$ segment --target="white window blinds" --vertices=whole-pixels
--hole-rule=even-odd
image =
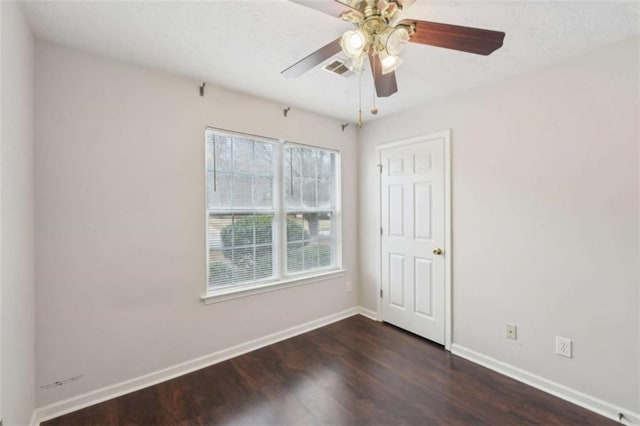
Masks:
[[[297,273],[330,267],[335,264],[334,258],[336,250],[336,232],[334,219],[336,210],[335,153],[323,150],[287,144],[285,148],[285,206],[288,227],[287,238],[287,273]]]
[[[210,131],[207,135],[207,166],[208,242],[209,287],[217,287],[269,279],[278,275],[276,270],[279,263],[274,248],[274,215],[276,210],[274,200],[274,178],[278,151],[274,143],[240,136],[217,133]]]
[[[207,170],[207,207],[208,289],[212,291],[229,287],[275,282],[288,278],[339,267],[337,230],[338,202],[336,175],[338,153],[326,150],[208,129],[206,134]]]

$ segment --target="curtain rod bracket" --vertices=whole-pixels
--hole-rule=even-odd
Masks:
[[[341,123],[341,128],[343,132],[345,131],[346,127],[350,126],[349,125],[349,123]]]
[[[287,117],[289,112],[291,109],[291,107],[288,107],[283,109],[284,116],[285,118]]]
[[[203,82],[201,86],[199,86],[199,92],[201,97],[205,96],[204,95],[204,91],[206,84],[206,82]]]

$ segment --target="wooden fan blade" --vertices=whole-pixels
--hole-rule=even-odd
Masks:
[[[353,11],[360,14],[362,12],[352,7],[344,0],[289,0],[289,1],[330,15],[339,18],[345,10]]]
[[[375,85],[377,97],[388,97],[397,92],[398,91],[396,78],[394,71],[386,74],[382,74],[382,67],[380,59],[378,55],[369,54],[369,57]]]
[[[339,38],[317,50],[284,70],[280,73],[287,78],[294,78],[298,77],[321,63],[341,51],[340,38]]]
[[[415,25],[415,33],[410,40],[412,42],[483,55],[489,55],[494,51],[502,47],[505,33],[496,31],[474,28],[431,22],[407,19],[400,22],[400,25]]]

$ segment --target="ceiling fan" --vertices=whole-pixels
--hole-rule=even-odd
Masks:
[[[408,42],[418,43],[483,55],[488,55],[502,46],[505,33],[496,31],[409,19],[399,20],[399,16],[402,11],[415,2],[415,0],[288,0],[290,1],[331,15],[354,24],[355,29],[347,31],[340,37],[312,53],[281,72],[284,77],[291,78],[298,77],[341,51],[348,57],[347,67],[356,72],[361,72],[364,65],[364,58],[368,55],[376,91],[377,97],[388,97],[398,91],[395,71],[402,62],[401,53]]]

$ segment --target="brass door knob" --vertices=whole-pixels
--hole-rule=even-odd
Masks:
[[[442,255],[443,251],[441,248],[436,248],[433,250],[433,254],[438,255]]]

